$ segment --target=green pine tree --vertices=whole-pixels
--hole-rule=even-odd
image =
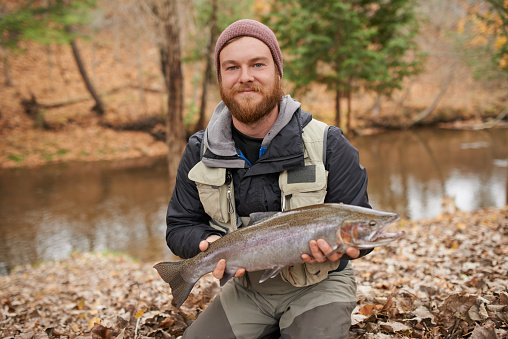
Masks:
[[[295,84],[297,89],[308,86],[315,82],[325,84],[329,90],[335,92],[336,102],[336,125],[341,127],[341,100],[345,95],[350,101],[351,93],[360,86],[389,96],[394,89],[399,87],[404,77],[418,72],[421,58],[409,59],[408,55],[410,51],[416,51],[416,45],[412,40],[417,30],[414,12],[414,0],[394,0],[376,1],[358,0],[345,2],[326,0],[279,0],[273,2],[272,11],[263,19],[271,26],[278,37],[281,47],[286,54],[285,71],[287,78]],[[347,121],[350,126],[351,117]]]

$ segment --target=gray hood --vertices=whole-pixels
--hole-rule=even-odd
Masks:
[[[205,147],[218,156],[228,157],[237,155],[235,144],[232,138],[232,115],[222,100],[216,108],[206,129],[205,134]],[[275,136],[286,126],[293,116],[294,113],[300,108],[301,104],[289,95],[285,95],[282,99],[279,106],[279,113],[276,121],[268,133],[263,140],[262,147],[267,147]]]

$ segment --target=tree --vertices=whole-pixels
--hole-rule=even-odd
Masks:
[[[184,147],[185,135],[185,129],[183,125],[184,93],[184,82],[182,68],[182,57],[180,37],[180,24],[178,18],[177,0],[155,0],[149,4],[152,11],[157,17],[157,25],[160,30],[160,37],[159,44],[161,68],[168,93],[168,108],[166,120],[167,134],[166,138],[168,149],[168,165],[170,177],[173,179]]]
[[[0,17],[0,47],[18,52],[22,51],[18,44],[24,40],[29,40],[48,45],[53,43],[66,44],[70,44],[78,67],[88,90],[96,102],[95,110],[100,114],[104,114],[104,105],[94,88],[88,77],[77,46],[75,40],[78,34],[75,28],[87,23],[89,19],[87,14],[89,10],[95,6],[95,0],[87,0],[73,1],[65,4],[62,0],[58,0],[54,3],[40,6],[33,6],[32,1],[28,1],[18,10]],[[4,58],[4,66],[7,62]]]
[[[500,76],[499,69],[503,72],[504,76],[508,75],[508,1],[494,0],[484,0],[471,5],[464,5],[467,14],[459,21],[458,29],[459,33],[466,36],[466,47],[474,50],[474,55],[469,61],[476,59],[480,62],[472,62],[478,76],[495,78]],[[492,64],[485,63],[485,56],[491,60]],[[486,66],[495,69],[493,73]]]
[[[285,74],[296,85],[296,89],[303,88],[314,82],[325,84],[328,89],[335,92],[336,119],[335,124],[341,127],[341,98],[348,97],[348,108],[351,107],[351,93],[361,87],[389,96],[395,88],[399,87],[404,77],[417,71],[417,62],[404,60],[408,51],[416,49],[416,45],[411,42],[415,29],[412,0],[385,0],[380,5],[378,1],[359,0],[344,2],[321,0],[310,1],[300,0],[296,1],[282,0],[272,2],[272,11],[264,18],[274,29],[282,48],[288,54],[285,63]],[[352,118],[348,119],[349,131]]]
[[[358,4],[357,9],[362,12],[362,17],[366,18],[366,26],[375,30],[377,34],[373,35],[372,44],[368,47],[373,49],[380,54],[380,63],[376,65],[376,72],[368,72],[364,74],[366,82],[365,87],[372,90],[381,95],[390,97],[395,89],[400,89],[404,78],[421,72],[425,54],[418,52],[418,47],[414,39],[419,29],[415,12],[416,1],[408,0],[392,0],[380,2],[369,0],[363,0]]]
[[[204,74],[203,78],[202,93],[200,109],[198,121],[195,128],[196,132],[205,128],[206,102],[207,100],[208,86],[211,80],[213,71],[214,59],[214,48],[216,40],[218,35],[217,18],[217,14],[218,0],[211,0],[212,2],[210,18],[210,38],[206,52],[206,65]]]
[[[252,11],[253,1],[249,0],[235,1],[235,2],[219,0],[194,0],[194,18],[196,29],[196,33],[190,35],[190,40],[195,44],[186,58],[186,62],[193,62],[199,65],[200,61],[205,60],[202,82],[201,101],[199,109],[199,115],[198,122],[194,125],[193,132],[206,128],[207,100],[210,85],[216,83],[215,79],[214,54],[214,47],[219,34],[231,23],[241,18],[248,17]]]

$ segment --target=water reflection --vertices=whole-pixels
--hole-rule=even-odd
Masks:
[[[105,163],[56,165],[35,169],[0,170],[0,261],[11,265],[64,258],[74,251],[96,251],[111,250],[125,252],[141,260],[152,261],[168,259],[171,255],[165,244],[165,212],[170,195],[166,159]],[[508,146],[508,130],[468,131],[429,130],[395,131],[383,134],[352,139],[352,143],[360,150],[361,162],[369,172],[369,197],[374,208],[392,211],[414,219],[433,217],[440,213],[443,194],[454,198],[457,208],[470,211],[481,207],[501,206],[507,203]]]
[[[52,166],[31,170],[21,169],[1,172],[0,183],[0,261],[6,261],[11,264],[64,258],[74,251],[98,251],[109,250],[127,252],[138,259],[147,260],[157,257],[162,259],[167,252],[164,237],[165,226],[164,217],[169,195],[165,159],[141,163],[123,162],[105,164],[75,164]]]
[[[369,175],[369,195],[373,206],[395,211],[401,215],[414,219],[434,217],[441,213],[442,196],[450,196],[460,210],[469,211],[488,206],[501,206],[507,203],[508,149],[508,131],[504,129],[477,131],[463,131],[426,129],[411,131],[394,131],[386,134],[357,138],[351,141],[359,149],[362,164],[367,168]]]

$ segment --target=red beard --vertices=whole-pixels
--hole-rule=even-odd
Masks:
[[[281,85],[280,79],[277,73],[274,74],[274,83],[273,87],[266,91],[263,87],[256,85],[245,85],[233,87],[231,90],[227,91],[223,88],[221,80],[219,83],[219,87],[221,98],[232,114],[239,122],[246,124],[252,124],[258,122],[270,113],[280,102],[284,94]],[[247,97],[239,100],[235,99],[235,94],[246,90],[250,90],[263,94],[263,100],[257,104],[253,103],[251,98]]]

